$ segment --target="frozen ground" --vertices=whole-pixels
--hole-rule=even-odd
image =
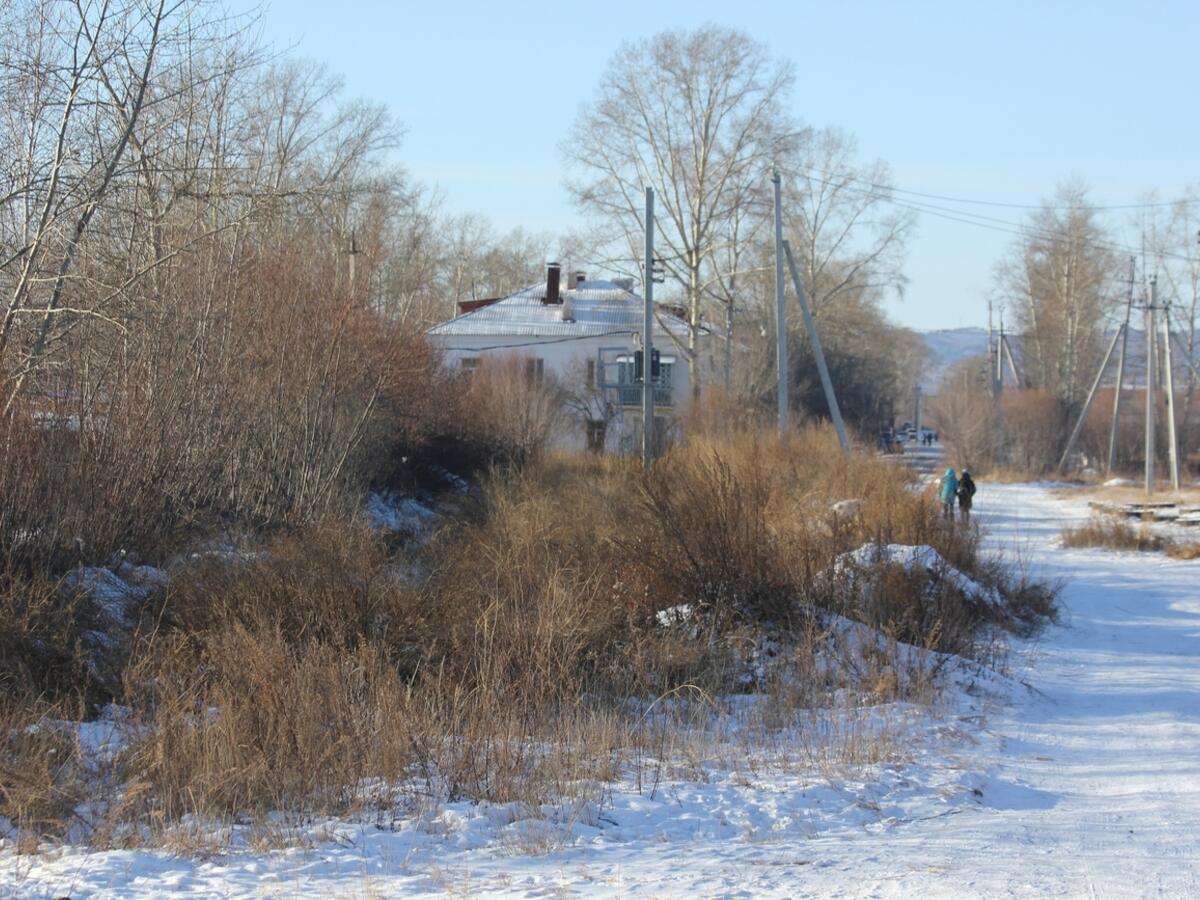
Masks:
[[[1200,896],[1200,562],[1176,562],[1157,555],[1057,548],[1063,524],[1088,517],[1085,503],[1054,499],[1043,486],[982,486],[975,503],[995,546],[1020,557],[1041,575],[1065,582],[1066,623],[1015,652],[1014,667],[1038,692],[1014,691],[1010,702],[979,718],[969,704],[932,714],[904,706],[891,709],[889,725],[910,748],[905,761],[839,773],[789,758],[789,747],[755,760],[731,752],[656,773],[653,788],[628,782],[582,794],[578,803],[557,809],[450,807],[409,811],[380,825],[309,824],[312,847],[279,852],[233,851],[204,860],[146,851],[89,852],[73,848],[34,857],[0,853],[0,891],[22,896],[312,896],[383,897],[406,893],[535,896],[947,896]]]

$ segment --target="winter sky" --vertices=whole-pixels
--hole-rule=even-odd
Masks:
[[[1189,182],[1200,182],[1196,44],[1200,36],[1200,4],[1189,2],[1006,2],[1002,3],[792,2],[694,0],[464,3],[434,0],[395,2],[275,0],[263,10],[262,36],[278,50],[321,61],[345,78],[348,96],[383,102],[408,131],[397,157],[418,179],[436,187],[452,212],[480,212],[500,227],[552,232],[571,227],[576,215],[565,194],[558,144],[580,105],[592,97],[606,61],[622,42],[674,28],[716,23],[745,30],[795,65],[794,114],[809,125],[839,127],[857,136],[861,158],[888,161],[900,190],[997,203],[1036,204],[1068,177],[1085,179],[1095,204],[1135,204],[1152,188],[1167,200]],[[907,295],[888,302],[893,319],[920,329],[984,324],[993,264],[1013,238],[1009,232],[1026,213],[1016,207],[971,205],[904,195],[907,200],[996,219],[986,228],[923,212],[909,253]],[[1108,213],[1129,244],[1138,244],[1138,210]]]

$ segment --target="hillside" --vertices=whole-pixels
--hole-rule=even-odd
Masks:
[[[965,327],[967,328],[946,329],[918,332],[925,343],[928,355],[927,364],[922,382],[922,389],[928,392],[935,392],[946,373],[955,363],[973,356],[983,355],[987,353],[987,330],[979,327]]]

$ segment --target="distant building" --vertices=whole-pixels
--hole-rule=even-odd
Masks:
[[[644,299],[632,291],[633,279],[587,280],[583,273],[573,273],[564,284],[559,266],[550,264],[546,280],[499,299],[460,302],[460,315],[428,330],[430,341],[444,351],[446,365],[474,371],[484,359],[522,359],[530,379],[554,378],[574,400],[575,425],[558,441],[563,448],[604,452],[635,452],[641,441],[641,385],[635,379],[635,350],[640,349]],[[657,310],[654,345],[660,352],[660,373],[655,386],[656,433],[660,442],[669,442],[678,436],[680,417],[691,394],[687,355],[678,348],[687,343],[687,323],[662,306]]]

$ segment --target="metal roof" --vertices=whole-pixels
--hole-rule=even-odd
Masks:
[[[585,281],[575,287],[561,291],[566,303],[550,305],[543,303],[546,287],[544,282],[535,284],[484,307],[465,313],[431,328],[427,333],[433,336],[452,336],[463,335],[541,337],[588,337],[641,331],[644,307],[643,297],[610,281]],[[660,314],[658,326],[681,336],[687,333],[687,324],[672,314]],[[568,308],[573,318],[563,321],[563,314]]]

